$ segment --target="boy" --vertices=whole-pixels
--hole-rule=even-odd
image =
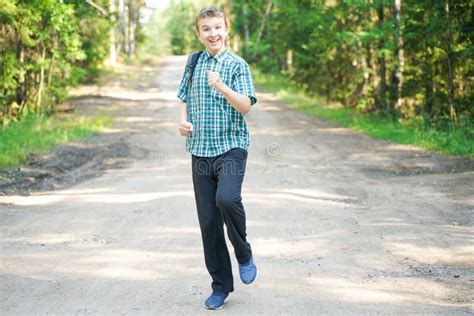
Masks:
[[[243,283],[250,284],[256,279],[257,270],[252,255],[251,247],[246,238],[246,225],[245,212],[241,200],[241,188],[244,176],[249,142],[249,136],[244,116],[257,101],[248,64],[241,58],[227,51],[225,43],[228,34],[227,23],[223,11],[209,7],[201,10],[196,17],[196,35],[207,49],[198,57],[191,82],[189,78],[189,67],[186,67],[178,92],[178,97],[181,101],[179,119],[179,134],[186,137],[186,150],[192,154],[192,173],[195,197],[204,251],[206,267],[212,278],[212,294],[205,300],[205,307],[209,309],[221,309],[230,292],[234,291],[231,264],[224,234],[223,224],[226,224],[228,236],[234,248],[239,267],[240,276]]]

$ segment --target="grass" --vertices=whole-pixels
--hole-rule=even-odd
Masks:
[[[30,153],[38,153],[54,146],[66,143],[74,140],[86,138],[98,132],[104,127],[112,125],[112,119],[103,111],[94,116],[80,116],[72,114],[66,114],[46,116],[42,116],[32,115],[19,122],[11,122],[8,127],[0,130],[0,167],[12,167],[18,165],[27,158]]]
[[[403,144],[410,144],[430,149],[441,153],[462,155],[474,157],[474,138],[472,126],[467,126],[447,132],[442,132],[430,127],[426,127],[421,123],[406,125],[379,117],[375,115],[360,113],[352,109],[337,107],[329,105],[321,98],[317,96],[310,96],[304,92],[303,88],[289,81],[281,75],[277,74],[269,74],[263,73],[257,69],[253,69],[253,75],[256,85],[264,91],[271,93],[286,104],[288,107],[296,109],[313,116],[321,117],[345,127],[364,133],[375,138],[392,141]]]

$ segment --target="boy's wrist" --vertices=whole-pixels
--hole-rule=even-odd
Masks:
[[[226,85],[224,84],[226,83],[222,83],[222,87],[221,85],[218,89],[215,89],[225,97],[230,91],[233,91]]]

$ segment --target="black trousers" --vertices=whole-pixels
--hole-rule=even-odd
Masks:
[[[224,234],[224,222],[226,225],[228,237],[234,247],[235,255],[239,263],[245,264],[249,261],[252,255],[251,247],[246,238],[246,219],[241,197],[241,189],[245,171],[247,156],[247,151],[240,148],[234,148],[221,155],[209,158],[192,156],[192,173],[196,204],[204,251],[206,267],[212,278],[212,291],[229,292],[234,291],[231,262]]]

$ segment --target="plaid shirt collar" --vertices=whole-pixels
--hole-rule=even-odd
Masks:
[[[227,54],[228,53],[227,48],[224,48],[224,50],[214,56],[213,56],[206,50],[203,55],[204,55],[206,61],[213,58],[218,62],[220,62]]]

